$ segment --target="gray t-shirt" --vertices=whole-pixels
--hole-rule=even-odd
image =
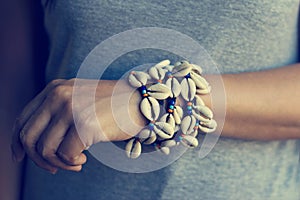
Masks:
[[[295,0],[256,1],[238,0],[230,0],[226,1],[210,0],[161,1],[155,0],[126,1],[118,0],[89,0],[83,1],[75,0],[51,1],[45,9],[45,23],[50,39],[50,54],[46,72],[48,81],[57,78],[70,78],[75,77],[78,69],[86,56],[98,43],[122,31],[143,27],[159,27],[177,30],[191,37],[205,48],[217,64],[222,73],[237,73],[247,71],[254,71],[283,66],[297,62],[297,25],[299,1]],[[281,141],[248,141],[233,139],[221,138],[208,156],[203,159],[199,158],[196,150],[188,150],[179,160],[160,170],[148,173],[136,174],[117,171],[104,165],[89,155],[87,163],[80,173],[60,171],[56,175],[52,175],[40,169],[29,161],[26,170],[24,200],[69,199],[187,199],[229,200],[246,199],[294,200],[299,199],[300,174],[298,165],[299,159],[299,141],[295,140]],[[132,66],[139,65],[145,62],[158,62],[168,54],[157,54],[150,51],[149,55],[143,55],[143,52],[137,52],[115,62],[104,74],[102,78],[109,79],[117,79]]]

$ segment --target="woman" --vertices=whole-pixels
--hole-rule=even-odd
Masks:
[[[254,2],[232,0],[224,2],[214,1],[174,1],[170,2],[150,1],[102,1],[92,0],[84,3],[79,1],[57,1],[43,2],[45,13],[45,24],[50,40],[50,52],[46,70],[48,85],[38,96],[27,105],[20,116],[15,129],[15,139],[13,143],[14,156],[18,160],[23,160],[24,152],[39,166],[57,175],[52,175],[27,162],[24,189],[24,199],[108,199],[294,199],[298,199],[299,176],[298,168],[299,146],[297,140],[300,136],[299,131],[300,123],[298,119],[300,110],[298,104],[300,96],[296,91],[300,88],[300,84],[297,77],[299,73],[297,44],[297,22],[299,2],[295,0],[270,2],[266,1]],[[225,123],[221,138],[208,156],[203,159],[196,158],[197,151],[188,151],[178,160],[165,168],[148,173],[136,174],[117,171],[102,164],[83,151],[88,146],[97,142],[125,140],[129,138],[118,129],[111,116],[111,108],[104,107],[111,99],[111,92],[116,82],[107,79],[117,79],[132,66],[150,62],[160,61],[162,56],[169,56],[146,51],[135,52],[122,58],[111,66],[102,76],[103,82],[96,94],[97,113],[104,130],[113,129],[105,140],[94,132],[92,140],[81,142],[74,126],[71,111],[68,106],[72,96],[73,80],[80,65],[91,50],[100,42],[123,31],[140,27],[162,27],[182,32],[200,43],[218,64],[223,78],[227,102]],[[137,109],[134,105],[131,109],[136,120],[143,122]],[[88,89],[88,83],[82,83],[83,93]],[[57,171],[58,168],[79,172]],[[136,103],[139,97],[135,96],[131,100]],[[88,130],[92,132],[91,126],[85,126]],[[82,167],[86,160],[88,155],[88,162]],[[58,78],[67,79],[53,81]]]

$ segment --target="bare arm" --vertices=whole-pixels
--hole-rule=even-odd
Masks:
[[[228,137],[262,140],[287,139],[300,139],[300,79],[300,64],[295,64],[290,66],[257,72],[236,74],[231,74],[223,75],[223,79],[227,98],[226,119],[222,135]]]
[[[72,101],[74,79],[72,80],[58,80],[51,83],[24,109],[17,126],[15,134],[21,136],[21,142],[26,152],[39,166],[52,172],[56,172],[57,168],[78,171],[86,160],[85,155],[81,153],[86,147],[98,142],[124,140],[132,136],[125,134],[119,127],[129,127],[126,113],[129,108],[132,119],[141,125],[145,122],[138,110],[138,103],[141,98],[137,92],[131,97],[129,107],[124,97],[130,88],[125,80],[121,84],[121,92],[112,94],[116,81],[101,81],[96,92],[96,99],[89,98],[92,80],[82,80],[79,89],[77,107],[75,112],[82,127],[74,125]],[[300,99],[298,75],[300,71],[299,64],[290,66],[258,72],[222,75],[225,87],[227,104],[226,109],[227,114],[222,136],[247,139],[266,140],[300,138],[300,122],[299,117],[300,111],[298,103]],[[75,129],[79,127],[86,133],[83,139]],[[89,110],[95,99],[96,115],[93,115],[93,110]],[[18,160],[22,160],[22,151],[17,151],[16,155]],[[115,105],[111,106],[112,98],[119,100]],[[14,141],[14,148],[19,149],[18,141]],[[126,116],[117,121],[115,116]],[[101,130],[97,129],[98,120],[101,124]],[[133,126],[131,133],[138,132]],[[208,95],[205,100],[210,107]],[[220,116],[215,116],[218,122]],[[209,80],[215,76],[208,76]],[[112,107],[116,108],[113,114]]]

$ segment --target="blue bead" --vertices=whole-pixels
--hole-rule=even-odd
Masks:
[[[147,93],[147,89],[145,85],[142,85],[142,86],[138,88],[141,94],[146,94],[142,92],[146,91]]]
[[[189,73],[185,76],[183,77],[187,78],[191,78],[190,73]]]
[[[154,124],[153,123],[149,123],[149,129],[152,130],[154,129]]]
[[[169,107],[170,109],[174,109],[174,105],[170,105]]]
[[[180,142],[182,139],[182,137],[180,136],[178,138]]]
[[[192,110],[192,107],[191,106],[187,106],[188,111],[189,110]]]

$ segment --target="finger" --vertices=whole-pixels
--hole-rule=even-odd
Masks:
[[[65,80],[58,80],[60,79],[53,81],[49,84],[47,86],[43,91],[36,96],[33,100],[29,102],[20,115],[16,120],[16,121],[13,127],[13,138],[11,146],[12,153],[13,155],[13,159],[16,161],[21,161],[24,157],[25,154],[23,149],[22,144],[20,141],[19,134],[21,130],[29,119],[32,114],[33,113],[39,108],[44,101],[47,93],[51,89]]]
[[[44,101],[44,97],[40,95],[35,99],[30,102],[25,108],[21,114],[19,118],[18,117],[13,127],[13,137],[11,147],[14,160],[18,162],[22,161],[24,157],[25,153],[19,136],[21,131],[26,123],[29,119],[30,117],[42,103]]]
[[[80,163],[82,164],[86,162],[87,158],[86,158],[85,154],[82,153],[85,148],[85,147],[80,138],[76,130],[75,126],[72,126],[68,131],[64,139],[60,145],[57,152],[58,156],[66,163],[72,165],[76,165]]]
[[[20,162],[24,159],[25,155],[25,154],[22,144],[20,140],[19,134],[15,133],[13,133],[13,136],[11,146],[11,151],[13,159],[16,162]]]
[[[23,146],[20,140],[19,133],[20,132],[15,132],[14,131],[13,136],[11,143],[11,151],[13,159],[16,162],[21,162],[24,158],[25,154]]]
[[[64,81],[65,80],[59,79],[57,79],[48,84],[44,90],[37,95],[34,99],[29,102],[23,110],[20,115],[17,119],[14,126],[13,131],[16,132],[20,132],[21,129],[29,119],[32,114],[41,106],[45,99],[48,93],[51,89]]]
[[[36,111],[30,118],[23,127],[20,132],[20,140],[25,151],[29,157],[30,158],[40,167],[53,173],[55,173],[57,169],[57,168],[53,166],[48,163],[37,153],[36,148],[36,144],[42,132],[45,130],[49,123],[51,118],[51,112],[46,108],[48,107],[40,106]]]
[[[56,116],[50,123],[40,138],[37,144],[37,150],[40,156],[44,158],[47,162],[56,167],[58,167],[62,169],[76,171],[80,171],[81,169],[81,165],[85,163],[78,163],[77,162],[75,166],[65,164],[67,163],[62,162],[60,158],[58,157],[56,153],[59,146],[63,140],[67,131],[68,131],[70,122],[72,121],[72,113],[69,113],[69,111],[63,110],[62,112],[57,114]]]

